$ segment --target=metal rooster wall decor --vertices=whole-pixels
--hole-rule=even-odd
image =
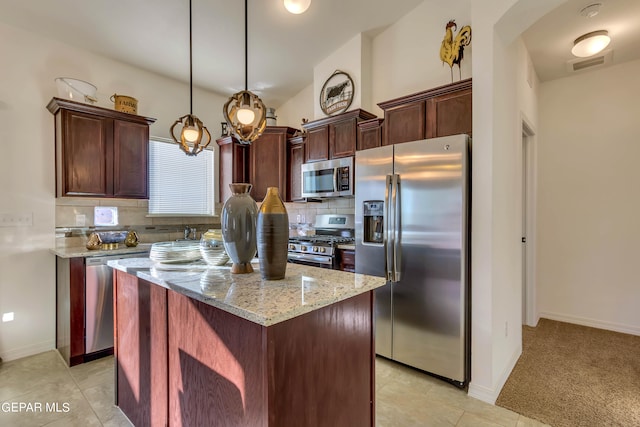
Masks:
[[[450,20],[446,25],[446,33],[441,45],[440,54],[440,58],[443,63],[447,63],[451,69],[451,80],[453,83],[453,73],[452,69],[454,64],[458,65],[459,71],[459,78],[461,79],[460,63],[463,58],[464,47],[469,45],[471,41],[471,28],[469,25],[463,26],[454,38],[453,34],[457,27],[455,20]]]

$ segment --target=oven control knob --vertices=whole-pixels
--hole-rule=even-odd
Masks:
[[[289,247],[290,250],[295,250],[295,246],[294,244],[290,244]]]
[[[303,252],[307,251],[307,247],[305,246],[301,246],[300,250]]]
[[[313,252],[318,252],[318,247],[313,246],[315,247],[312,248]]]
[[[319,249],[320,253],[324,253],[326,252],[326,248],[322,247]]]

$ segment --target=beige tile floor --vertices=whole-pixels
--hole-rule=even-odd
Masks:
[[[0,426],[57,426],[131,426],[128,420],[113,403],[114,370],[112,356],[68,369],[56,351],[50,351],[0,365]],[[491,405],[469,397],[462,391],[453,386],[412,369],[384,359],[378,359],[376,363],[376,425],[381,427],[428,426],[490,427],[495,426],[524,427],[539,427],[543,424],[502,408]],[[21,403],[27,406],[20,408]]]

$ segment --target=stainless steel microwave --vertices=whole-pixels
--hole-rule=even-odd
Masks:
[[[325,161],[302,164],[302,197],[319,198],[350,196],[354,196],[354,159],[352,156]]]

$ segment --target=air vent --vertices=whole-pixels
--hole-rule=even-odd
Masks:
[[[566,68],[568,72],[578,72],[582,71],[596,67],[600,67],[612,64],[613,50],[607,50],[595,56],[587,58],[586,59],[582,58],[571,60],[566,62]]]

